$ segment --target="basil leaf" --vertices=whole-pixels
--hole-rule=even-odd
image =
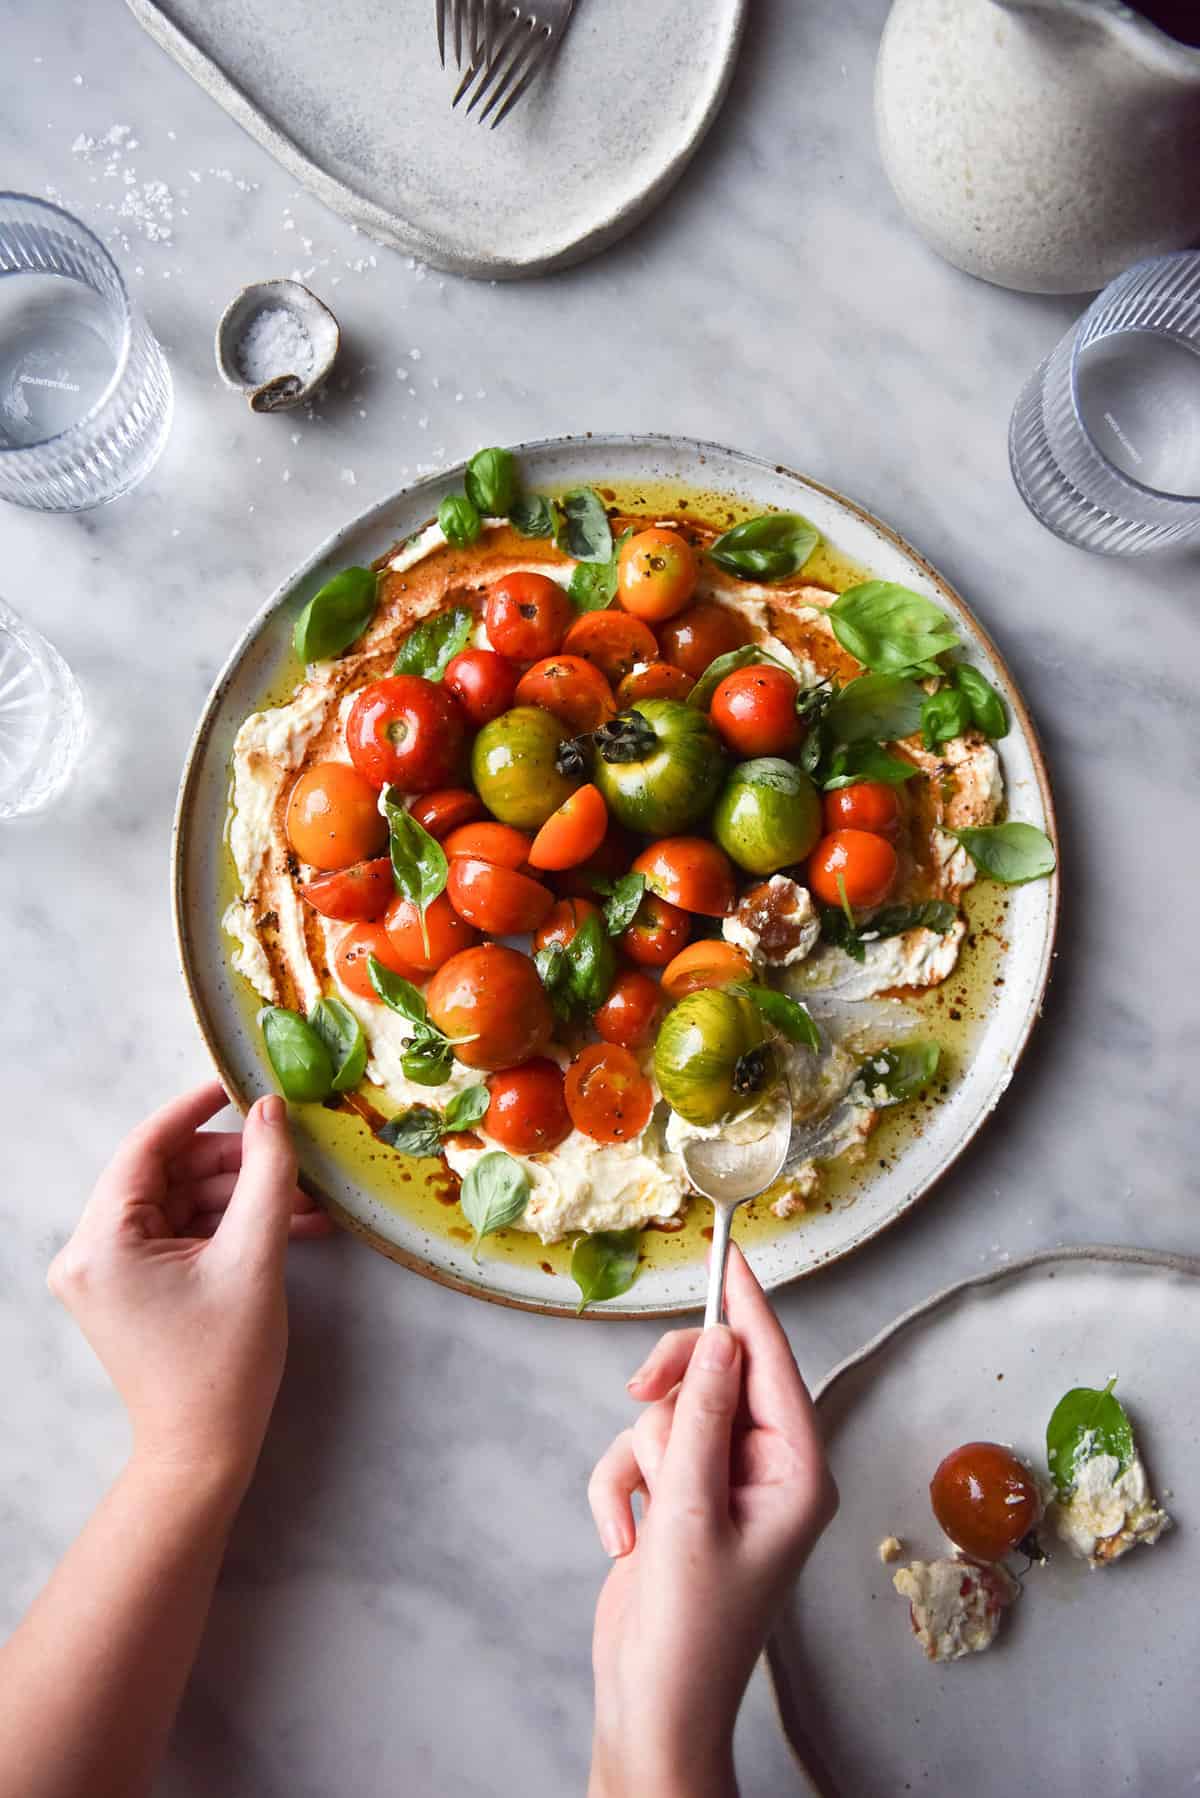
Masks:
[[[416,626],[401,643],[392,672],[417,675],[435,682],[441,681],[450,660],[464,649],[469,641],[473,623],[472,613],[467,606],[457,606],[447,611],[439,612]]]
[[[865,962],[866,949],[858,929],[852,918],[847,918],[840,907],[822,906],[819,915],[822,940],[834,947],[839,948],[858,963]]]
[[[1067,1498],[1075,1487],[1079,1470],[1085,1462],[1099,1455],[1108,1455],[1117,1459],[1119,1472],[1125,1472],[1136,1456],[1133,1434],[1128,1417],[1113,1392],[1115,1375],[1103,1389],[1075,1388],[1066,1393],[1055,1408],[1047,1426],[1046,1439],[1048,1464],[1059,1498]]]
[[[863,928],[863,934],[868,937],[884,938],[898,935],[915,928],[927,928],[938,934],[946,934],[958,919],[958,909],[946,900],[930,900],[907,905],[901,904],[886,906],[878,910]]]
[[[522,495],[514,501],[508,513],[509,521],[520,535],[531,538],[555,538],[559,528],[559,513],[554,501],[539,495]]]
[[[894,582],[870,581],[845,590],[827,612],[836,639],[847,652],[874,672],[905,673],[956,646],[960,640],[956,626],[939,608],[923,596]]]
[[[783,579],[799,571],[809,559],[820,540],[819,532],[809,521],[797,514],[775,513],[750,519],[725,532],[709,549],[709,556],[718,566],[740,578],[771,582]]]
[[[585,612],[609,608],[615,600],[618,588],[618,564],[620,551],[624,544],[634,533],[631,527],[625,530],[615,544],[610,559],[606,562],[580,562],[574,569],[568,589],[569,597],[577,610]]]
[[[576,561],[609,562],[613,553],[613,541],[609,518],[598,495],[591,488],[580,488],[565,494],[561,501],[562,522],[557,537],[559,547]]]
[[[953,677],[956,685],[968,703],[972,723],[988,738],[998,740],[1008,735],[1009,721],[1005,705],[1001,696],[979,671],[967,664],[958,664],[953,671]]]
[[[756,645],[750,644],[718,656],[706,668],[687,697],[686,703],[695,708],[707,710],[713,694],[724,678],[735,670],[752,665],[770,663],[779,666],[787,666],[777,657]]]
[[[867,780],[899,786],[916,776],[919,771],[912,763],[891,755],[877,743],[861,742],[836,750],[831,759],[822,785],[826,791],[837,790]]]
[[[806,1006],[769,986],[751,983],[738,983],[728,990],[751,998],[769,1024],[790,1042],[808,1047],[815,1052],[820,1050],[821,1040],[817,1025]]]
[[[283,1094],[289,1101],[301,1103],[324,1101],[332,1092],[334,1071],[329,1052],[321,1036],[299,1013],[271,1005],[261,1009],[258,1018],[269,1060]]]
[[[514,1159],[503,1151],[492,1151],[482,1156],[469,1171],[462,1183],[460,1202],[462,1210],[474,1231],[471,1256],[478,1263],[480,1244],[485,1237],[515,1221],[524,1211],[530,1195],[528,1172]]]
[[[438,522],[448,542],[454,547],[465,548],[476,542],[482,532],[482,521],[479,510],[466,495],[450,495],[443,499],[438,510]]]
[[[961,844],[981,872],[1002,884],[1016,885],[1047,876],[1055,870],[1056,858],[1053,846],[1045,833],[1036,826],[1014,821],[998,825],[973,827],[947,832]]]
[[[636,1275],[641,1230],[630,1229],[625,1231],[610,1231],[581,1236],[574,1245],[569,1272],[582,1294],[576,1315],[582,1314],[588,1305],[618,1296],[629,1290]]]
[[[639,873],[629,873],[621,877],[609,887],[607,899],[603,909],[604,927],[610,937],[618,937],[629,927],[637,913],[646,890],[646,877]]]
[[[376,1133],[378,1138],[401,1153],[417,1158],[437,1158],[441,1152],[441,1116],[434,1108],[423,1105],[415,1105],[384,1123]]]
[[[490,1095],[487,1086],[480,1083],[464,1089],[454,1097],[444,1111],[442,1126],[443,1135],[469,1130],[485,1116],[490,1104]]]
[[[348,648],[365,630],[373,618],[377,601],[377,577],[374,571],[357,565],[338,573],[308,601],[296,620],[293,637],[296,654],[305,665],[335,657]]]
[[[507,449],[493,447],[480,450],[469,461],[465,476],[466,497],[479,514],[485,517],[503,518],[509,515],[517,500],[519,480],[515,457]]]
[[[910,736],[918,729],[926,696],[920,685],[910,677],[885,673],[868,673],[849,682],[832,700],[824,714],[832,736],[841,744],[894,741]]]
[[[562,1020],[569,1016],[571,1008],[570,979],[571,969],[566,950],[561,943],[552,943],[535,953],[534,960],[536,970],[556,1015]]]
[[[568,969],[568,989],[571,999],[590,1013],[595,1012],[608,996],[616,974],[616,957],[601,917],[593,914],[577,929],[566,949]]]
[[[445,888],[448,872],[448,860],[439,842],[429,834],[404,806],[398,789],[389,786],[384,795],[384,804],[390,832],[390,853],[393,876],[397,890],[417,907],[424,950],[427,957],[430,951],[426,914],[428,906]]]
[[[971,710],[966,695],[953,686],[945,686],[925,698],[921,713],[922,742],[926,750],[930,752],[944,742],[959,737],[971,724]]]
[[[405,1077],[422,1086],[436,1086],[444,1084],[451,1074],[453,1062],[451,1048],[447,1039],[433,1035],[414,1039],[411,1046],[402,1053],[401,1068]]]
[[[307,1022],[323,1042],[329,1054],[333,1069],[332,1092],[352,1091],[363,1080],[367,1058],[366,1039],[358,1019],[340,999],[330,996],[319,999],[309,1012]]]
[[[913,1097],[923,1090],[935,1076],[940,1060],[940,1049],[935,1043],[911,1043],[884,1049],[865,1059],[861,1066],[858,1078],[869,1100],[882,1106],[898,1103]],[[881,1099],[875,1098],[881,1089],[885,1096]]]
[[[383,1003],[413,1024],[427,1031],[431,1028],[428,1024],[425,1001],[416,987],[384,966],[375,956],[369,956],[368,961],[368,974],[371,985]]]

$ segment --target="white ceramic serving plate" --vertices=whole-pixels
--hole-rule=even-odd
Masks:
[[[294,615],[323,582],[347,563],[367,563],[432,517],[442,496],[462,484],[462,468],[447,470],[371,508],[322,545],[276,592],[248,627],[213,688],[189,751],[178,802],[174,850],[174,899],[182,966],[199,1024],[231,1093],[245,1105],[272,1085],[261,1043],[233,989],[242,984],[229,965],[230,946],[220,927],[230,757],[236,729],[289,667]],[[582,484],[662,483],[727,494],[762,511],[773,507],[804,512],[838,550],[883,578],[903,582],[935,598],[958,617],[972,659],[1006,695],[1013,728],[1001,746],[1009,814],[1055,832],[1043,760],[1027,712],[997,651],[949,585],[890,529],[844,498],[793,472],[710,444],[664,437],[589,437],[530,444],[517,449],[527,487],[556,494]],[[874,1176],[852,1204],[819,1213],[754,1249],[752,1259],[764,1286],[776,1286],[854,1251],[914,1205],[959,1155],[1002,1097],[1036,1017],[1048,977],[1058,905],[1058,877],[1012,890],[1003,980],[980,1026],[975,1053],[963,1074],[895,1164]],[[379,1201],[306,1135],[299,1111],[300,1153],[305,1174],[347,1221],[393,1258],[460,1290],[497,1301],[570,1315],[577,1295],[568,1279],[495,1259],[474,1265],[465,1247],[422,1229],[400,1211]],[[646,1266],[620,1307],[597,1306],[595,1316],[654,1316],[692,1309],[704,1302],[704,1265],[697,1261],[670,1268]]]
[[[878,1798],[906,1792],[996,1798],[1025,1794],[1164,1797],[1195,1789],[1200,1752],[1195,1670],[1200,1661],[1200,1532],[1200,1418],[1193,1400],[1200,1349],[1200,1259],[1102,1246],[1050,1252],[953,1287],[902,1317],[828,1376],[817,1403],[841,1497],[841,1511],[804,1570],[789,1616],[768,1654],[785,1724],[819,1791]],[[1062,1549],[1041,1569],[1032,1569],[998,1643],[987,1653],[940,1667],[927,1662],[911,1636],[908,1609],[876,1553],[880,1540],[893,1531],[905,1542],[907,1559],[945,1552],[928,1504],[928,1481],[942,1455],[972,1438],[1004,1441],[1045,1471],[1044,1429],[1057,1400],[1074,1385],[1100,1386],[1115,1373],[1154,1486],[1177,1522],[1154,1549],[1138,1549],[1104,1572],[1093,1572]]]

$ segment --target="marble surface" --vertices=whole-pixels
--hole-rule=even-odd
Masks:
[[[123,7],[8,0],[0,136],[6,186],[47,191],[129,241],[116,247],[172,360],[176,421],[164,460],[141,491],[103,512],[52,518],[0,507],[1,587],[75,665],[88,692],[92,739],[71,793],[47,815],[2,826],[0,877],[7,997],[0,1247],[4,1531],[0,1532],[0,1626],[16,1619],[122,1459],[125,1426],[91,1354],[43,1289],[44,1270],[113,1142],[148,1106],[207,1072],[175,966],[167,893],[169,825],[182,752],[212,677],[245,618],[294,561],[346,515],[422,468],[493,442],[573,430],[677,429],[789,461],[856,496],[903,530],[959,585],[1006,650],[1043,732],[1061,813],[1065,877],[1061,953],[1043,1024],[996,1121],[917,1215],[853,1262],[779,1296],[779,1308],[810,1379],[938,1284],[1047,1244],[1105,1239],[1192,1250],[1198,1246],[1196,1102],[1200,765],[1195,726],[1200,559],[1110,565],[1058,544],[1025,514],[1008,477],[1004,430],[1014,394],[1081,305],[981,286],[936,260],[905,227],[877,165],[869,86],[884,0],[757,0],[729,104],[700,156],[662,212],[601,261],[537,283],[494,288],[424,272],[354,233],[302,193],[141,34]],[[583,1501],[590,1463],[628,1413],[622,1384],[652,1340],[653,1326],[561,1325],[467,1302],[341,1240],[294,1258],[290,1366],[259,1477],[241,1519],[161,1788],[167,1798],[406,1793],[415,1798],[582,1791],[588,1744],[590,1607],[604,1568]],[[311,268],[310,283],[341,315],[347,380],[310,419],[252,417],[216,378],[210,340],[221,307],[245,280]],[[792,1777],[760,1689],[739,1731],[746,1794],[787,1791]],[[129,125],[123,147],[71,145]]]

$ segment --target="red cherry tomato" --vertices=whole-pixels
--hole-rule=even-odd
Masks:
[[[522,870],[527,866],[533,839],[526,833],[491,820],[461,826],[444,839],[442,847],[448,858],[467,856],[490,862],[499,867]]]
[[[736,883],[732,862],[716,844],[705,838],[680,836],[659,840],[637,857],[633,864],[633,871],[645,875],[650,892],[686,911],[720,917],[732,910],[736,893]]]
[[[856,829],[839,829],[822,838],[810,857],[807,868],[808,884],[814,895],[825,905],[841,905],[843,886],[846,900],[852,907],[871,907],[879,904],[885,899],[895,880],[898,864],[895,850],[883,836]]]
[[[618,599],[623,609],[634,616],[652,622],[666,620],[683,610],[691,600],[698,578],[698,562],[692,546],[675,530],[656,526],[642,531],[627,539],[618,555]]]
[[[638,1137],[648,1121],[653,1107],[653,1089],[632,1054],[623,1047],[600,1042],[584,1049],[568,1067],[565,1083],[565,1103],[576,1128],[600,1143],[619,1143]]]
[[[535,663],[521,678],[516,689],[516,703],[521,706],[537,706],[553,714],[575,735],[591,731],[615,715],[616,704],[607,680],[597,667],[579,656],[560,654]]]
[[[291,847],[301,861],[321,870],[340,870],[375,857],[387,846],[388,823],[378,812],[377,793],[356,769],[341,762],[315,764],[300,775],[290,791],[284,829]]]
[[[552,1036],[554,1020],[550,1004],[531,958],[502,944],[485,943],[455,955],[433,976],[426,993],[428,1016],[435,1026],[455,1041],[454,1055],[465,1066],[484,1069],[506,1069],[543,1053]]]
[[[662,658],[698,679],[714,659],[750,642],[753,634],[749,623],[738,613],[713,601],[701,601],[667,622],[658,632]]]
[[[787,670],[770,664],[755,664],[731,672],[719,683],[712,698],[709,716],[725,743],[739,756],[789,756],[802,742],[805,732],[795,710],[799,684]]]
[[[1031,1472],[1006,1446],[990,1442],[978,1441],[963,1445],[944,1458],[931,1480],[930,1495],[935,1518],[948,1537],[968,1556],[987,1562],[995,1562],[1018,1545],[1041,1518],[1043,1501]]]
[[[483,816],[485,812],[482,802],[474,792],[459,787],[432,791],[415,799],[409,808],[411,816],[434,838],[441,841],[457,828]]]
[[[502,655],[480,648],[469,648],[450,659],[444,674],[444,684],[453,693],[473,728],[478,729],[512,707],[517,681],[516,671]]]
[[[885,782],[863,781],[825,794],[823,808],[826,828],[829,833],[848,828],[889,836],[894,835],[899,825],[901,810],[900,798],[896,789]]]
[[[663,991],[652,977],[636,968],[619,973],[606,999],[593,1016],[594,1029],[604,1041],[631,1050],[645,1047],[653,1040],[664,1003]]]
[[[561,647],[572,616],[572,606],[563,588],[547,576],[531,572],[519,572],[504,577],[489,587],[485,604],[485,622],[488,638],[494,650],[518,663],[531,663],[552,655]]]
[[[631,960],[643,966],[666,967],[687,943],[691,932],[691,921],[687,912],[648,892],[644,897],[633,921],[619,939],[619,946]]]
[[[395,893],[395,888],[390,859],[384,856],[338,871],[323,874],[299,887],[302,898],[324,917],[350,922],[373,921],[382,915]]]
[[[357,996],[369,1000],[377,1000],[378,996],[369,979],[368,961],[372,956],[394,973],[409,980],[420,979],[419,973],[402,959],[384,927],[378,924],[358,924],[341,939],[334,954],[334,970],[340,983]]]
[[[554,897],[548,889],[524,874],[473,857],[457,856],[450,860],[446,891],[450,903],[458,914],[477,929],[496,936],[516,935],[536,931],[554,905]]]
[[[567,947],[587,918],[600,915],[599,906],[586,898],[571,898],[558,901],[547,915],[534,937],[534,950],[541,950],[555,944]]]
[[[510,1151],[519,1154],[533,1154],[554,1149],[570,1134],[572,1123],[565,1104],[563,1072],[555,1061],[539,1057],[526,1062],[522,1066],[494,1073],[486,1081],[491,1101],[482,1123],[483,1131]]]
[[[565,651],[596,666],[613,688],[639,664],[655,660],[658,654],[658,646],[648,626],[623,611],[602,610],[583,614],[569,627],[564,643]]]
[[[607,809],[598,788],[588,783],[575,791],[541,827],[535,838],[529,859],[532,866],[539,869],[560,870],[581,865],[597,852],[605,836],[608,822]]]
[[[476,932],[456,913],[444,891],[432,901],[424,914],[430,949],[425,949],[418,908],[412,900],[396,895],[385,916],[384,926],[400,960],[421,979],[433,972],[458,952],[477,942]]]
[[[635,667],[623,678],[617,691],[617,706],[622,710],[635,706],[639,699],[666,698],[686,700],[695,684],[694,678],[683,670],[664,661],[652,661]]]
[[[363,688],[355,700],[346,722],[346,741],[352,761],[361,774],[378,789],[391,783],[406,793],[420,793],[451,785],[462,768],[467,736],[467,721],[454,695],[443,685],[415,675],[387,676]]]

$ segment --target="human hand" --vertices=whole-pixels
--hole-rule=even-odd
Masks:
[[[288,1240],[329,1234],[331,1222],[298,1187],[284,1101],[273,1095],[254,1104],[241,1134],[200,1131],[228,1101],[220,1083],[211,1083],[164,1106],[126,1137],[97,1183],[72,1236],[48,1269],[48,1285],[77,1321],[127,1406],[133,1430],[135,1462],[215,1483],[236,1502],[249,1483],[282,1376],[287,1336],[284,1260]]]
[[[812,1547],[837,1510],[837,1497],[811,1403],[782,1328],[736,1245],[730,1255],[726,1293],[730,1327],[667,1333],[628,1385],[647,1406],[633,1428],[619,1435],[593,1471],[588,1497],[602,1542],[616,1562],[599,1597],[593,1642],[596,1718],[590,1798],[726,1798],[735,1791],[731,1741],[738,1707],[771,1622]],[[646,1503],[640,1525],[635,1524],[631,1500],[640,1491]]]

